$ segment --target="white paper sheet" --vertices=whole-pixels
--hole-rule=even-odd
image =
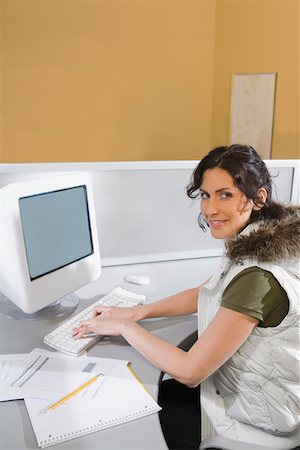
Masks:
[[[128,361],[83,356],[76,358],[58,353],[41,349],[35,349],[24,359],[13,359],[14,362],[10,364],[10,375],[0,380],[1,385],[0,390],[2,395],[1,400],[17,399],[33,397],[55,401],[79,387],[97,374],[102,374],[96,381],[67,401],[73,403],[84,399],[90,401],[95,400],[99,394],[107,376],[114,377],[124,376],[128,372],[127,367]]]
[[[73,404],[68,400],[64,403],[53,410],[48,411],[48,401],[34,398],[26,398],[25,402],[37,441],[39,447],[45,447],[92,433],[111,427],[125,423],[155,413],[161,409],[145,388],[128,369],[126,365],[126,371],[123,376],[117,377],[108,376],[96,399],[88,404],[87,402],[82,400]],[[71,444],[69,448],[73,448]]]
[[[6,355],[0,355],[0,401],[4,401],[24,398],[19,388],[10,388],[10,383],[20,375],[24,369],[24,366],[26,366],[26,361],[28,358],[28,354],[10,354]]]

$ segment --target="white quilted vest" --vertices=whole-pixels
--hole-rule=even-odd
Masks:
[[[299,400],[300,396],[299,378],[299,265],[296,261],[288,267],[284,267],[272,264],[261,264],[256,261],[246,260],[238,265],[224,257],[220,269],[200,291],[198,305],[198,331],[200,335],[218,311],[224,290],[233,278],[241,271],[249,267],[257,266],[272,273],[287,293],[290,305],[288,314],[278,326],[266,328],[256,327],[247,340],[231,358],[213,375],[201,384],[201,424],[202,440],[218,434],[237,440],[268,445],[274,448],[281,448],[280,443],[290,435],[291,447],[299,444],[300,422]]]

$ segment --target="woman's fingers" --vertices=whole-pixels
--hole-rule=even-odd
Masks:
[[[95,333],[96,331],[94,326],[87,324],[84,323],[84,322],[79,325],[79,326],[74,328],[72,331],[72,336],[77,339],[81,338],[82,337],[87,334],[91,333]]]
[[[78,339],[89,333],[95,333],[99,335],[106,335],[115,336],[120,335],[120,331],[124,322],[124,319],[116,319],[108,317],[102,313],[96,317],[86,321],[81,322],[78,327],[74,327],[72,331],[72,336],[76,339]]]

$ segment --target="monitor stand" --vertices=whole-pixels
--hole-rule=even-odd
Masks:
[[[67,295],[38,311],[34,313],[28,314],[24,312],[19,308],[4,295],[0,291],[0,316],[16,320],[45,320],[69,315],[78,307],[79,298],[76,294],[72,293]]]

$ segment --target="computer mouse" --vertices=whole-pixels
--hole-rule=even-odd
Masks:
[[[136,284],[141,285],[146,285],[150,283],[151,281],[150,277],[146,275],[130,274],[129,274],[124,277],[125,281]]]

